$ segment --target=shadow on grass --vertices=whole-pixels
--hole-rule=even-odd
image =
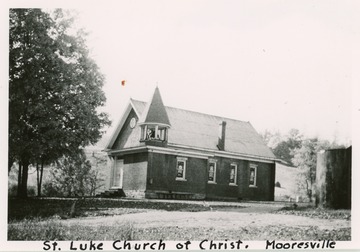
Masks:
[[[117,200],[97,198],[86,198],[82,199],[64,198],[31,198],[25,199],[9,198],[8,211],[8,221],[10,222],[18,220],[38,218],[36,219],[46,219],[54,216],[58,216],[62,219],[77,217],[95,216],[104,215],[114,215],[107,210],[123,208],[121,209],[141,209],[175,211],[185,211],[189,212],[210,211],[211,207],[200,204],[182,203],[152,201],[132,200]]]

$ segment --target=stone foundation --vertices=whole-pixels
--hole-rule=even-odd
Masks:
[[[205,194],[198,194],[182,192],[178,192],[160,191],[146,191],[145,193],[145,197],[149,199],[169,199],[188,200],[204,200],[205,198]]]
[[[139,190],[124,190],[125,194],[127,198],[131,198],[144,199],[145,197],[145,191]]]

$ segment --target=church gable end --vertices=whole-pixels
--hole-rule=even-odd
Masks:
[[[125,121],[125,122],[118,135],[112,147],[113,150],[117,150],[131,147],[135,147],[140,145],[139,141],[140,129],[138,126],[138,122],[139,120],[134,110],[132,108],[131,110]]]

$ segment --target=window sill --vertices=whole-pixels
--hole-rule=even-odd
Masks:
[[[233,183],[229,183],[229,186],[237,186],[237,184]]]
[[[255,185],[249,185],[249,188],[257,188],[257,186]]]
[[[179,181],[188,181],[186,179],[182,178],[177,178],[174,180]]]
[[[167,140],[163,140],[158,138],[153,138],[149,139],[140,139],[140,142],[147,142],[151,141],[160,142],[164,142]]]
[[[206,182],[209,184],[216,184],[218,183],[211,181]]]

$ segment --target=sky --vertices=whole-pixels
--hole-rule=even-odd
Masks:
[[[360,1],[336,1],[222,0],[172,0],[66,1],[8,1],[9,7],[40,7],[48,9],[59,7],[73,9],[78,13],[78,25],[89,31],[88,44],[92,56],[105,76],[104,91],[107,98],[105,110],[113,122],[112,127],[116,126],[130,98],[148,101],[157,85],[160,89],[163,100],[166,105],[250,122],[258,132],[262,133],[266,130],[286,134],[291,128],[297,128],[307,137],[317,137],[346,144],[351,144],[355,119],[360,110],[357,100],[359,74],[360,42]],[[126,86],[121,85],[122,80],[126,80]],[[110,127],[106,137],[113,131]]]
[[[115,126],[130,98],[146,101],[150,99],[155,87],[159,87],[165,105],[251,122],[258,132],[271,131],[279,131],[284,135],[292,128],[297,128],[307,136],[339,141],[347,144],[351,142],[353,75],[354,51],[360,41],[359,5],[351,1],[316,1],[183,1],[119,1],[106,4],[93,4],[77,6],[79,24],[89,31],[88,43],[92,55],[107,79],[104,88],[107,98],[106,109]],[[125,86],[120,85],[122,80],[126,80]]]

